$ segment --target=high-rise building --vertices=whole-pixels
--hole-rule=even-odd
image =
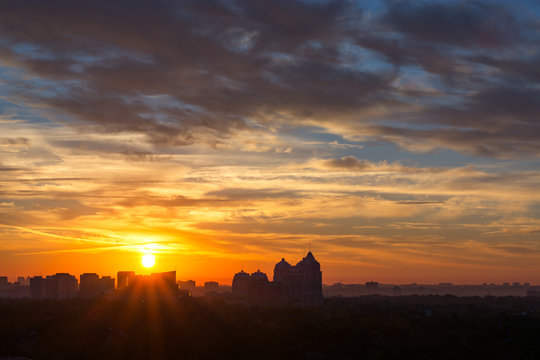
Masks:
[[[239,298],[243,298],[247,299],[248,290],[248,284],[250,280],[250,274],[245,272],[242,269],[240,273],[235,274],[232,283],[232,289],[233,295],[234,295]]]
[[[292,304],[315,305],[322,303],[322,273],[320,269],[320,265],[311,252],[307,252],[309,253],[299,262],[295,266],[291,266],[284,258],[275,265],[273,282],[269,282],[267,276],[259,270],[250,275],[242,270],[234,276],[232,286],[233,295],[238,298],[246,300],[252,303],[263,304]]]
[[[163,288],[163,287],[169,290],[175,291],[179,289],[176,283],[176,271],[170,271],[168,272],[156,273],[152,273],[150,279],[160,287]]]
[[[33,299],[70,299],[74,297],[77,291],[78,283],[76,278],[72,275],[65,273],[57,273],[57,274],[48,276],[44,278],[40,276],[36,276],[30,279],[30,294]]]
[[[0,276],[0,289],[4,289],[9,288],[11,284],[9,283],[8,278],[7,276]]]
[[[152,300],[159,299],[169,299],[178,297],[178,287],[176,283],[176,271],[169,271],[171,272],[153,273],[150,275],[134,275],[129,277],[128,285],[121,287],[118,292],[119,296],[128,298],[131,297],[137,297],[143,299],[148,299]]]
[[[101,296],[110,293],[114,291],[114,279],[109,276],[103,276],[101,279],[98,274],[92,273],[86,273],[81,275],[81,279],[79,287],[79,296],[83,298],[93,298]]]
[[[283,259],[274,267],[274,283],[280,284],[281,292],[281,298],[288,302],[313,305],[322,303],[322,273],[320,269],[320,265],[311,252],[307,252],[309,253],[299,262],[295,266],[291,266]]]
[[[80,276],[80,283],[79,296],[83,298],[93,298],[98,297],[114,292],[115,286],[115,279],[108,276],[104,276],[100,278],[98,274],[94,273],[85,273]]]
[[[46,279],[45,279],[41,276],[35,276],[29,279],[30,286],[30,295],[32,299],[44,299],[46,295]]]
[[[193,280],[189,280],[183,281],[179,280],[178,283],[178,285],[179,289],[184,290],[194,291],[196,288],[196,282]]]
[[[218,291],[219,289],[219,283],[214,281],[209,281],[204,283],[204,288],[206,292]]]
[[[270,291],[271,290],[269,281],[267,276],[263,271],[262,273],[259,269],[250,275],[250,279],[247,285],[247,289],[248,299],[251,303],[258,304],[264,304],[271,301],[272,295]]]
[[[115,279],[109,276],[104,276],[99,279],[99,283],[98,290],[101,294],[108,294],[114,292],[115,288]]]
[[[85,273],[80,276],[79,296],[85,298],[92,298],[97,296],[99,292],[99,275],[95,273]]]
[[[53,276],[56,284],[56,292],[54,298],[57,299],[70,299],[75,297],[77,291],[78,285],[77,279],[74,276],[67,273],[58,273]]]
[[[135,272],[133,271],[119,271],[117,274],[117,289],[120,289],[129,286],[131,280],[132,281],[133,280],[135,276]]]

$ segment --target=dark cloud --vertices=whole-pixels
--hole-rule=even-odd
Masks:
[[[302,1],[282,1],[258,3],[240,1],[233,3],[216,1],[208,2],[181,1],[177,2],[111,2],[98,1],[82,5],[58,0],[47,4],[31,1],[3,6],[0,16],[0,32],[10,45],[24,43],[37,47],[34,52],[4,48],[4,56],[41,77],[58,81],[77,81],[67,90],[42,99],[46,104],[77,119],[96,124],[108,131],[136,131],[148,134],[150,141],[160,144],[188,144],[200,141],[200,130],[205,137],[229,136],[231,131],[246,127],[245,118],[258,116],[262,112],[292,112],[299,116],[318,113],[327,114],[341,107],[347,110],[365,106],[375,92],[385,87],[390,79],[387,74],[380,75],[358,70],[339,67],[339,61],[333,57],[329,63],[322,58],[326,55],[312,51],[308,59],[302,59],[296,53],[306,53],[311,41],[329,49],[344,36],[338,20],[348,6],[346,2],[311,3]],[[140,100],[140,95],[168,94],[171,98],[168,105],[153,106]],[[27,98],[36,96],[22,92]],[[28,26],[20,25],[27,20]]]
[[[153,196],[149,194],[140,192],[133,195],[140,195],[122,199],[118,204],[126,207],[143,206],[180,207],[217,207],[246,206],[255,201],[262,201],[276,199],[290,199],[302,197],[300,193],[288,190],[286,191],[275,189],[258,189],[236,188],[227,188],[220,190],[207,192],[201,197],[188,197],[179,195],[171,197],[165,197]]]
[[[363,170],[372,167],[372,164],[366,161],[364,161],[352,156],[347,156],[339,159],[332,159],[324,161],[324,165],[330,168],[344,169],[353,170]]]
[[[486,65],[498,70],[503,74],[510,76],[525,82],[531,81],[536,83],[540,82],[540,66],[538,65],[540,62],[540,56],[537,54],[531,57],[525,56],[518,58],[510,58],[494,54],[490,55],[482,54],[468,57],[465,57],[466,60],[475,63]]]
[[[23,183],[26,182],[30,182],[38,184],[54,182],[52,183],[68,181],[66,182],[78,181],[82,181],[84,182],[97,180],[93,178],[71,177],[65,177],[63,178],[33,178],[27,179],[21,178],[6,180],[2,179],[1,182],[19,182]]]
[[[445,203],[441,201],[400,201],[395,203],[403,205],[441,205]]]
[[[0,137],[0,146],[4,145],[5,146],[26,146],[30,144],[30,140],[26,138],[22,137],[12,138]]]
[[[521,24],[517,17],[517,11],[512,11],[501,3],[484,1],[464,2],[460,1],[448,2],[423,2],[394,1],[389,3],[380,20],[380,25],[385,31],[368,30],[357,35],[356,40],[358,45],[382,54],[390,62],[399,66],[419,66],[426,71],[443,77],[444,81],[470,81],[471,73],[465,79],[460,71],[469,64],[483,63],[480,59],[486,57],[484,50],[507,50],[528,43],[527,27],[535,27],[531,24]],[[469,51],[479,51],[478,59],[470,55],[462,55]]]
[[[319,161],[323,168],[332,169],[338,169],[352,171],[382,171],[407,174],[422,173],[441,173],[449,170],[448,168],[440,167],[418,167],[404,166],[398,162],[390,163],[386,161],[382,161],[377,163],[366,160],[359,159],[353,156],[344,156],[346,157],[323,160]],[[461,170],[465,171],[467,170],[462,168]]]
[[[391,26],[397,31],[411,36],[419,40],[440,44],[445,44],[469,47],[481,47],[490,48],[499,47],[513,42],[516,36],[517,27],[512,12],[494,2],[481,2],[477,1],[465,2],[461,1],[449,2],[423,1],[414,2],[406,1],[393,1],[390,5],[384,19],[385,23]]]
[[[539,252],[539,251],[540,250],[529,247],[521,246],[498,246],[495,248],[511,254],[522,255],[528,255],[535,254]],[[538,229],[537,232],[540,232]]]
[[[44,198],[22,199],[10,199],[8,198],[0,201],[11,202],[20,210],[24,210],[26,212],[42,212],[46,213],[48,212],[57,215],[60,219],[65,220],[74,219],[81,216],[96,215],[101,209],[85,205],[78,200],[70,199],[52,199]]]
[[[259,46],[263,46],[267,49],[273,51],[294,50],[308,40],[317,40],[321,41],[332,40],[339,36],[339,30],[336,26],[340,16],[343,16],[348,8],[346,1],[340,0],[336,1],[320,2],[295,1],[281,0],[258,2],[247,0],[241,0],[236,3],[242,10],[243,16],[250,22],[255,23],[257,28],[260,32]]]
[[[509,158],[524,154],[531,156],[540,156],[540,144],[537,140],[540,136],[540,123],[537,116],[540,110],[540,91],[534,87],[505,85],[484,88],[468,96],[457,106],[438,105],[424,108],[410,113],[405,112],[401,114],[405,121],[421,126],[417,128],[402,126],[378,125],[363,127],[359,132],[367,132],[386,141],[393,141],[405,147],[413,148],[418,147],[436,148],[440,147],[453,149],[457,151],[479,156]],[[429,125],[438,125],[433,129],[429,129]]]
[[[158,161],[171,159],[169,155],[162,156],[151,151],[144,150],[143,148],[134,146],[133,145],[129,146],[120,142],[108,141],[107,142],[94,140],[54,140],[49,142],[56,147],[67,148],[74,154],[104,154],[108,155],[119,154],[126,156],[127,159],[133,161]]]
[[[17,167],[3,166],[1,163],[0,165],[0,172],[17,172],[26,170],[27,169]]]
[[[257,189],[235,188],[227,188],[222,190],[212,191],[205,194],[208,196],[212,196],[223,199],[234,200],[258,200],[265,199],[296,198],[301,197],[301,194],[295,191],[287,191],[276,189]]]
[[[55,110],[57,121],[107,132],[129,131],[145,134],[150,142],[157,145],[218,144],[239,130],[257,132],[284,122],[294,127],[314,123],[345,136],[372,136],[372,140],[393,142],[411,148],[414,142],[429,142],[429,148],[442,147],[480,156],[505,157],[539,153],[537,114],[539,107],[537,55],[523,54],[523,49],[535,49],[539,36],[538,30],[516,10],[501,2],[482,1],[466,2],[381,2],[382,10],[373,14],[349,1],[191,1],[94,1],[90,2],[21,0],[0,3],[0,57],[8,65],[26,70],[31,76],[11,82],[7,85],[11,96],[37,107]],[[126,153],[135,160],[150,159],[151,155],[135,150]],[[377,54],[377,58],[367,58],[366,52]],[[419,80],[426,74],[434,77],[430,80]]]

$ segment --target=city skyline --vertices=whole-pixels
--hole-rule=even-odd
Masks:
[[[215,279],[205,279],[201,281],[197,276],[185,277],[181,279],[176,276],[176,270],[169,270],[157,272],[153,264],[149,266],[144,265],[145,255],[141,258],[145,271],[141,273],[131,270],[117,270],[114,277],[110,274],[101,274],[94,272],[87,272],[83,273],[78,276],[69,272],[62,272],[54,274],[35,274],[13,277],[9,283],[10,277],[0,274],[0,285],[8,285],[29,286],[28,281],[34,278],[46,278],[56,275],[69,275],[80,282],[82,278],[88,276],[106,279],[112,279],[114,285],[113,288],[117,289],[127,286],[129,277],[148,277],[161,274],[174,273],[176,283],[180,285],[195,288],[202,283],[205,288],[207,284],[219,286],[232,286],[234,293],[234,279],[238,275],[266,275],[272,272],[265,268],[262,272],[260,264],[257,264],[256,270],[242,267],[240,273],[235,274],[231,281],[220,282]],[[498,283],[493,282],[471,283],[454,283],[450,282],[424,283],[411,282],[407,283],[384,283],[372,279],[363,283],[367,286],[370,284],[401,285],[455,286],[472,285],[476,286],[480,285],[484,286],[488,285],[493,286],[523,286],[527,287],[531,286],[535,287],[540,285],[535,283],[515,281],[505,281]],[[320,277],[320,283],[325,286],[348,285],[361,285],[361,282],[345,283],[339,281],[331,283],[322,281],[323,277]],[[285,265],[290,266],[284,256],[278,263],[273,266],[274,279],[276,276],[277,267]],[[313,257],[312,252],[308,251],[303,261],[310,258],[316,263],[320,270],[319,264]],[[224,278],[232,278],[225,274]],[[23,280],[24,284],[19,283]]]
[[[284,258],[274,264],[273,273],[267,273],[259,268],[251,273],[242,269],[234,274],[231,283],[220,283],[216,281],[207,281],[202,285],[193,279],[185,280],[178,279],[176,271],[154,272],[147,274],[138,274],[134,271],[121,270],[116,273],[116,278],[95,273],[84,273],[78,277],[66,272],[44,276],[18,277],[16,282],[10,282],[6,276],[0,276],[0,298],[29,298],[37,300],[51,299],[62,300],[78,298],[85,299],[105,299],[132,300],[136,298],[159,298],[172,300],[195,296],[221,300],[231,304],[274,306],[319,306],[323,304],[323,298],[354,297],[365,295],[401,296],[420,295],[446,295],[462,297],[479,296],[500,296],[537,297],[540,293],[540,284],[514,282],[471,284],[462,284],[447,282],[432,284],[413,283],[403,284],[381,283],[377,281],[367,281],[363,283],[346,284],[339,282],[331,284],[323,284],[322,278],[323,268],[310,250],[296,265],[292,265]],[[153,266],[144,265],[148,268]]]
[[[514,282],[540,284],[540,69],[540,4],[528,0],[515,4],[498,0],[370,1],[282,0],[256,2],[245,0],[188,1],[134,0],[77,2],[20,0],[0,3],[0,274],[11,277],[65,272],[112,275],[127,268],[145,274],[175,270],[179,278],[230,283],[230,275],[242,268],[271,272],[277,258],[295,259],[312,250],[324,267],[323,283],[449,283],[471,284]]]

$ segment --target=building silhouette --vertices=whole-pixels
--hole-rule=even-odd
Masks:
[[[121,298],[159,299],[170,299],[178,297],[178,287],[176,281],[176,271],[172,271],[159,273],[153,273],[150,275],[135,275],[135,273],[131,271],[118,272],[119,277],[117,295]]]
[[[238,299],[242,299],[251,303],[268,305],[281,304],[316,305],[322,303],[322,273],[320,269],[320,264],[310,251],[306,256],[294,266],[290,265],[284,258],[275,265],[273,281],[269,281],[267,275],[259,270],[251,274],[242,271],[236,274],[233,279],[232,286],[233,295]]]
[[[214,281],[206,281],[208,282],[204,282],[204,289],[205,293],[211,293],[219,291],[219,283]]]
[[[128,286],[135,276],[135,272],[133,271],[121,271],[117,272],[117,289],[120,289]]]
[[[232,285],[232,291],[233,295],[239,298],[247,298],[248,290],[248,282],[249,284],[251,278],[249,273],[244,272],[243,268],[240,272],[235,274],[233,278]]]
[[[177,280],[178,288],[181,290],[188,291],[192,293],[196,290],[196,282],[193,280],[188,280],[184,281],[180,280],[178,282]]]
[[[7,276],[0,276],[0,289],[5,289],[9,288],[11,284],[9,283],[8,278]]]
[[[85,273],[80,276],[79,296],[83,298],[93,298],[105,295],[113,292],[115,288],[115,280],[109,276],[104,276],[100,278],[98,274],[94,273]]]
[[[21,276],[17,277],[17,283],[21,286],[29,286],[29,277],[28,277]]]
[[[77,280],[74,276],[67,273],[57,273],[54,275],[46,276],[46,278],[39,276],[35,276],[30,279],[30,294],[33,299],[52,299],[61,300],[74,298],[78,289],[78,284]]]
[[[46,280],[41,276],[35,276],[31,278],[30,279],[30,295],[32,299],[43,299],[45,298],[46,286]]]

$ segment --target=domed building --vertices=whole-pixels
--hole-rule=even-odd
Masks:
[[[268,278],[266,274],[262,272],[258,269],[257,272],[252,273],[250,277],[252,282],[268,282]]]
[[[274,276],[272,282],[268,281],[267,275],[259,270],[250,275],[242,270],[234,276],[233,283],[233,295],[239,299],[243,299],[255,304],[263,304],[270,305],[283,304],[316,305],[322,303],[322,273],[320,269],[320,264],[310,251],[306,256],[293,267],[283,258],[274,266]]]
[[[248,284],[250,280],[250,274],[245,272],[242,269],[241,272],[235,274],[233,279],[232,286],[232,290],[233,294],[235,294],[239,297],[243,298],[247,298],[248,288]]]
[[[304,302],[315,304],[322,302],[322,273],[320,269],[320,265],[311,252],[308,253],[296,266],[302,278],[301,283],[301,296]]]
[[[256,304],[267,304],[271,296],[270,289],[270,283],[266,274],[262,272],[258,269],[257,271],[251,274],[250,279],[247,290],[248,294],[248,299],[251,303]]]
[[[320,269],[320,265],[311,252],[307,252],[309,253],[299,262],[295,266],[291,266],[283,259],[275,266],[274,273],[274,282],[280,284],[282,298],[285,303],[316,305],[322,303],[322,273]]]
[[[281,282],[283,278],[287,276],[287,274],[289,274],[291,270],[291,265],[283,258],[282,257],[281,261],[276,264],[274,268],[274,274],[273,281],[276,282]]]

